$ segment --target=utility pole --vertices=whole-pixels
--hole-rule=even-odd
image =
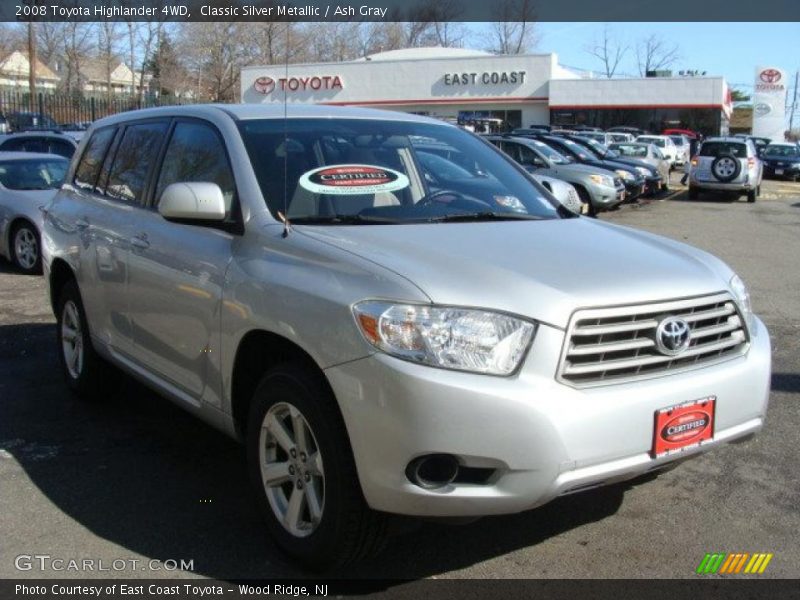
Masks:
[[[795,77],[794,87],[792,103],[790,115],[789,128],[790,135],[792,134],[794,127],[794,118],[797,107],[798,99],[798,81],[800,78],[800,70],[797,70]]]
[[[36,100],[36,75],[37,53],[35,29],[35,25],[33,21],[28,21],[28,50],[29,72],[29,99],[30,111],[35,113],[37,109]]]

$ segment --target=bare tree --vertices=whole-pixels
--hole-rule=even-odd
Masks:
[[[247,58],[242,51],[241,40],[248,36],[247,23],[227,22],[192,22],[182,24],[178,32],[177,44],[180,49],[180,54],[186,57],[187,67],[197,82],[198,96],[219,102],[232,102],[237,100],[240,70]]]
[[[109,101],[113,98],[112,79],[112,73],[118,61],[117,49],[119,25],[117,22],[107,20],[100,23],[98,46],[98,58],[102,67],[106,86],[106,96]]]
[[[637,43],[636,50],[637,63],[640,76],[646,76],[648,71],[653,71],[663,69],[668,69],[681,57],[678,45],[667,41],[663,38],[656,34],[652,34],[647,37],[642,39]]]
[[[37,23],[36,36],[36,40],[39,58],[42,62],[53,68],[62,66],[56,64],[63,55],[63,47],[65,23],[51,22],[46,22],[42,21]]]
[[[596,39],[584,48],[585,51],[603,63],[603,73],[608,78],[612,78],[617,70],[620,63],[629,49],[629,47],[621,42],[608,25],[603,28],[602,36]]]
[[[141,61],[139,71],[139,83],[138,98],[140,105],[144,99],[146,66],[149,62],[158,42],[161,37],[161,32],[165,23],[159,21],[148,21],[140,24],[138,39],[138,45],[140,52]]]
[[[536,17],[533,0],[502,0],[496,11],[499,20],[493,22],[486,50],[498,54],[523,54],[536,46],[534,22]]]
[[[84,76],[83,67],[86,60],[95,53],[96,49],[94,34],[95,23],[65,22],[63,30],[63,45],[62,50],[65,63],[61,83],[62,88],[66,93],[82,94],[84,82]]]

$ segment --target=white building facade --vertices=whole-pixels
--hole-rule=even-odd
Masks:
[[[497,121],[503,129],[555,123],[562,125],[629,125],[651,130],[692,125],[706,133],[725,132],[731,109],[727,85],[722,78],[587,79],[559,65],[556,54],[496,55],[465,49],[421,48],[387,52],[350,62],[245,67],[241,72],[242,101],[246,103],[309,103],[362,106],[409,112],[465,123],[482,119]]]

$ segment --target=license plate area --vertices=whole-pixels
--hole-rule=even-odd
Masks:
[[[716,395],[703,398],[667,407],[655,411],[654,424],[653,444],[650,455],[655,458],[683,452],[709,442],[713,439],[715,419]]]

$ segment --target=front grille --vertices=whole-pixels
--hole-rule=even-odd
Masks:
[[[737,356],[745,352],[748,342],[747,332],[735,303],[729,294],[723,293],[711,296],[657,303],[608,308],[584,309],[576,312],[571,319],[558,373],[559,380],[575,386],[594,385],[648,377],[716,362]],[[660,321],[669,316],[680,317],[690,326],[690,340],[688,348],[675,357],[659,352],[654,339]]]

